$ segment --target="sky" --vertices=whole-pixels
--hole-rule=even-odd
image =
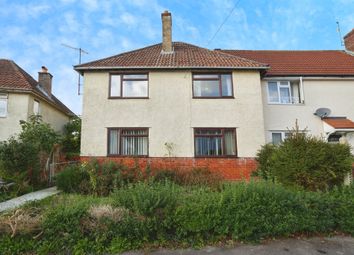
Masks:
[[[354,27],[354,0],[110,0],[35,0],[31,1],[21,0],[0,0],[0,58],[12,59],[36,79],[42,65],[46,66],[53,77],[53,94],[77,114],[81,114],[82,106],[82,97],[77,94],[77,75],[72,66],[78,64],[78,52],[61,44],[65,44],[75,47],[79,47],[90,53],[82,55],[82,63],[114,55],[161,42],[161,12],[168,9],[172,14],[172,33],[173,41],[182,41],[211,49],[219,48],[226,49],[248,49],[321,50],[342,49],[337,29],[336,21],[340,22],[342,37]]]

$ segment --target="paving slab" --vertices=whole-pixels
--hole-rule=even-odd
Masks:
[[[0,212],[6,211],[7,210],[11,210],[21,206],[28,202],[38,200],[44,199],[45,198],[56,194],[60,192],[57,188],[58,187],[53,187],[45,189],[26,194],[16,198],[0,203]]]
[[[289,239],[270,241],[264,244],[252,245],[240,244],[233,248],[213,247],[206,247],[200,250],[190,249],[184,249],[172,250],[160,249],[156,251],[149,252],[143,251],[122,253],[125,255],[141,255],[145,254],[160,255],[208,255],[212,254],[223,255],[271,255],[275,254],[284,255],[321,255],[325,254],[330,255],[354,255],[354,238],[345,236],[336,236],[332,237],[318,237],[302,239]]]

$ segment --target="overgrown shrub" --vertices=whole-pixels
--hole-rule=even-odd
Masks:
[[[3,254],[29,253],[42,254],[82,254],[91,253],[98,254],[117,253],[142,247],[146,244],[161,247],[171,244],[200,246],[212,241],[236,240],[257,241],[263,238],[282,237],[303,234],[331,233],[337,231],[354,235],[354,186],[338,188],[328,192],[312,192],[295,190],[270,182],[228,183],[218,190],[202,186],[181,186],[167,181],[163,182],[141,182],[122,187],[108,198],[73,195],[60,195],[45,202],[41,201],[27,207],[46,206],[41,210],[42,224],[34,232],[18,230],[15,237],[11,238],[9,229],[0,232],[0,249]]]
[[[350,151],[350,147],[346,144],[334,144],[328,143],[319,138],[311,136],[299,131],[298,129],[294,129],[286,140],[277,146],[265,145],[258,153],[258,158],[259,166],[257,171],[258,175],[266,179],[273,178],[278,182],[289,187],[301,187],[311,191],[332,189],[333,187],[342,185],[345,175],[351,171],[353,160]]]
[[[42,122],[41,116],[31,116],[28,121],[20,121],[22,132],[16,137],[12,137],[5,141],[0,143],[0,177],[4,179],[15,183],[17,190],[17,195],[24,193],[33,188],[38,188],[43,180],[41,178],[41,174],[44,169],[45,164],[49,154],[53,146],[58,140],[58,134],[51,128],[49,124]]]
[[[81,132],[81,119],[78,117],[74,117],[64,126],[64,130],[63,135],[61,142],[63,151],[68,159],[71,159],[76,157],[80,155]]]
[[[59,189],[67,193],[82,193],[84,194],[87,189],[87,187],[83,187],[84,184],[89,180],[89,176],[86,172],[81,169],[80,165],[74,164],[75,165],[70,165],[68,166],[62,171],[56,175],[56,184],[58,188]]]

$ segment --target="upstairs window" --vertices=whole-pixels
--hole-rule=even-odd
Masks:
[[[38,100],[34,100],[33,107],[33,114],[35,115],[39,115],[40,113],[40,102]]]
[[[193,97],[196,98],[233,98],[233,93],[232,74],[193,74]]]
[[[148,74],[112,74],[110,77],[110,83],[109,98],[148,98]]]
[[[269,81],[268,84],[268,102],[271,104],[298,104],[303,103],[303,99],[302,101],[301,96],[300,90],[302,89],[300,86],[300,82],[298,81]]]
[[[108,155],[112,156],[116,155],[120,155],[127,156],[127,155],[134,156],[148,156],[148,128],[108,128]]]
[[[195,147],[195,157],[214,157],[233,156],[237,156],[236,141],[236,130],[233,128],[196,128],[194,133]]]
[[[0,94],[0,117],[7,117],[7,113],[8,101],[8,95],[6,94]]]

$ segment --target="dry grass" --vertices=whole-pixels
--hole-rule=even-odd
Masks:
[[[0,216],[0,233],[5,233],[10,234],[12,238],[17,234],[32,234],[41,231],[42,216],[36,208],[30,208],[26,210],[21,209],[17,209],[10,214]]]
[[[124,218],[129,212],[127,209],[123,208],[114,208],[110,205],[94,205],[89,208],[89,215],[94,219],[98,220],[98,221],[104,218],[106,218],[110,219],[115,222],[119,222],[123,220]]]

